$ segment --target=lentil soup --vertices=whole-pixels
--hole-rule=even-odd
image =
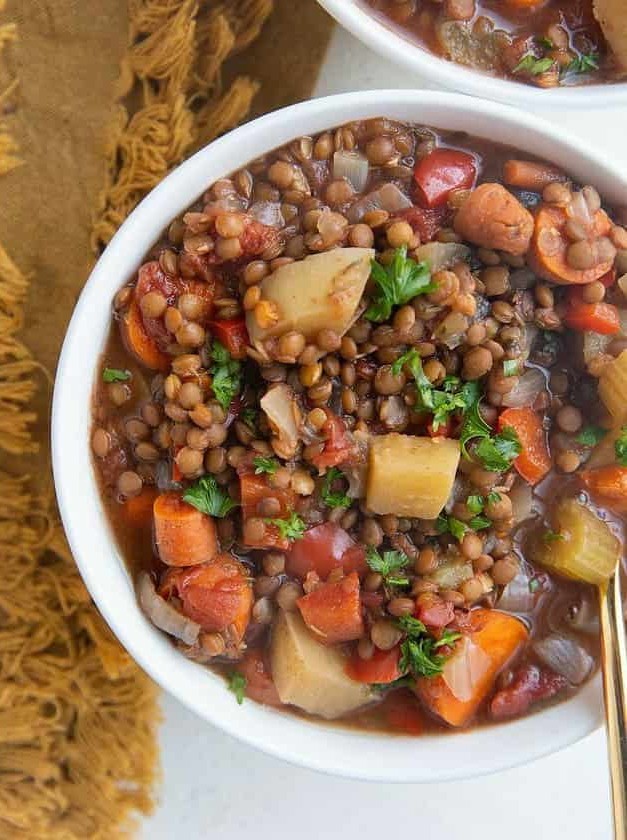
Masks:
[[[136,581],[139,604],[150,620],[170,637],[182,654],[223,674],[239,703],[255,701],[364,728],[419,734],[429,729],[453,730],[519,716],[569,696],[598,668],[596,596],[590,585],[610,574],[623,554],[627,459],[627,232],[593,187],[574,183],[558,167],[471,137],[379,118],[298,139],[210,186],[198,202],[170,225],[113,303],[112,327],[94,390],[92,444],[95,465],[112,528]]]
[[[623,5],[607,0],[597,4],[598,21],[591,0],[361,0],[379,19],[409,36],[425,49],[449,60],[492,74],[543,88],[613,82],[624,79],[627,66],[627,11]]]

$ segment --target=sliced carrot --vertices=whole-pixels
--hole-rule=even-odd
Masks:
[[[510,408],[501,413],[498,422],[500,432],[509,427],[516,431],[523,449],[514,462],[514,466],[520,475],[531,485],[537,484],[549,471],[551,467],[551,460],[546,441],[546,437],[539,414],[527,407]]]
[[[158,592],[166,599],[175,595],[180,599],[183,613],[197,623],[207,632],[216,632],[229,631],[229,641],[239,642],[243,637],[250,620],[253,598],[252,588],[244,567],[238,560],[228,554],[218,554],[211,563],[194,566],[193,568],[170,568],[166,574]]]
[[[582,332],[590,331],[605,335],[612,335],[620,332],[621,328],[620,314],[616,306],[605,302],[587,303],[582,300],[570,300],[563,319],[566,326],[572,329]]]
[[[155,339],[148,334],[144,326],[140,309],[138,304],[133,296],[129,306],[123,314],[120,321],[121,336],[126,349],[143,365],[149,369],[165,372],[169,370],[170,362],[169,356],[160,350]]]
[[[215,524],[212,518],[183,501],[180,493],[168,492],[157,496],[153,506],[155,540],[157,551],[162,562],[172,566],[191,566],[211,561],[218,551],[218,542]]]
[[[555,205],[541,204],[536,214],[533,233],[528,258],[528,262],[533,271],[542,278],[560,284],[587,284],[599,279],[611,269],[613,260],[606,261],[589,269],[579,270],[571,267],[566,260],[566,254],[570,241],[566,235],[565,228],[568,218],[565,209]],[[612,226],[609,216],[600,208],[595,214],[590,234],[591,243],[597,237],[608,235]]]
[[[393,682],[401,676],[399,668],[400,648],[397,644],[395,647],[387,651],[376,649],[370,659],[364,659],[355,651],[345,664],[345,672],[352,679],[358,682],[372,684],[385,684]]]
[[[506,161],[503,167],[503,180],[508,186],[540,193],[548,184],[567,180],[566,175],[559,169],[544,163],[515,159],[511,159]]]
[[[516,255],[524,255],[528,250],[534,226],[533,217],[515,196],[500,183],[483,183],[473,190],[458,210],[454,220],[454,228],[463,238],[476,245]]]
[[[476,609],[469,614],[470,633],[457,646],[456,650],[445,665],[443,674],[433,677],[421,677],[416,682],[415,691],[427,709],[450,725],[456,727],[464,726],[469,722],[489,693],[499,673],[521,648],[528,638],[528,630],[521,620],[496,610]],[[452,679],[452,670],[457,667],[462,671],[461,688],[456,689],[464,696],[455,696],[446,678]]]
[[[247,697],[264,704],[274,706],[281,706],[282,704],[271,675],[267,660],[262,651],[257,648],[249,648],[240,662],[236,665],[236,670],[246,678],[246,686],[245,693]]]
[[[121,512],[125,522],[128,526],[134,529],[143,529],[152,526],[153,516],[153,504],[160,492],[155,487],[145,486],[139,495],[128,499],[121,505]]]
[[[273,488],[265,475],[256,475],[252,472],[245,472],[240,475],[241,504],[244,519],[261,516],[257,506],[262,500],[271,498],[279,501],[280,509],[275,518],[284,518],[293,510],[295,499],[293,491],[288,489]],[[251,547],[262,548],[278,548],[286,550],[291,546],[289,540],[282,538],[278,527],[267,522],[265,532],[261,540],[252,545],[249,541],[245,543]],[[246,529],[244,529],[244,537],[246,534]]]
[[[627,467],[611,464],[594,469],[582,471],[579,476],[585,488],[596,498],[603,502],[608,507],[617,512],[627,512]]]
[[[358,639],[364,634],[364,627],[361,609],[359,577],[355,571],[336,582],[323,584],[317,589],[298,599],[297,604],[303,618],[308,627],[322,643],[329,645]]]

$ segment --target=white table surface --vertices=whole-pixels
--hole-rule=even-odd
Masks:
[[[142,835],[145,840],[204,840],[282,840],[291,836],[300,840],[365,840],[393,836],[417,837],[423,840],[445,840],[462,837],[466,840],[554,840],[610,840],[612,835],[604,733],[598,733],[562,752],[532,764],[483,779],[435,785],[386,785],[344,780],[301,769],[268,757],[207,725],[171,697],[163,695],[165,722],[160,733],[164,776],[160,805],[154,816],[144,822]],[[362,89],[394,87],[428,87],[374,56],[346,33],[337,28],[319,79],[315,95]],[[581,112],[571,115],[553,112],[547,115],[627,164],[627,113]]]

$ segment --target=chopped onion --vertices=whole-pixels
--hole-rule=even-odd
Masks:
[[[435,339],[444,344],[450,349],[454,349],[462,344],[468,327],[468,318],[460,312],[453,311],[446,315],[443,320],[439,323],[434,332]]]
[[[520,358],[524,361],[528,360],[533,345],[539,333],[539,329],[536,325],[528,323],[520,326],[523,331],[523,337],[521,341],[521,354]]]
[[[491,668],[491,658],[476,644],[466,635],[458,644],[454,653],[446,662],[443,668],[442,675],[452,694],[461,702],[468,702],[474,695],[477,684],[482,680]]]
[[[283,228],[285,224],[285,220],[282,213],[280,202],[261,201],[252,205],[248,210],[248,214],[261,223],[270,227]]]
[[[383,209],[390,213],[395,213],[413,206],[408,197],[395,185],[391,183],[387,183],[378,189],[370,193],[352,205],[347,214],[350,222],[356,223],[360,221],[366,213],[376,210]]]
[[[533,504],[533,495],[531,486],[524,480],[517,478],[509,493],[509,497],[512,504],[512,515],[514,527],[516,526],[534,515]]]
[[[159,628],[169,634],[181,640],[188,645],[193,645],[197,640],[201,629],[200,625],[180,613],[157,593],[150,575],[143,571],[139,576],[137,586],[139,603],[147,617]]]
[[[592,222],[591,213],[582,190],[574,193],[570,203],[566,208],[567,215],[572,219],[581,223],[586,227],[590,226]]]
[[[172,474],[172,470],[170,464],[165,460],[161,460],[157,462],[155,473],[155,481],[157,488],[161,491],[167,491],[180,488],[180,482],[173,481]]]
[[[590,635],[598,635],[600,625],[599,616],[595,600],[583,594],[578,604],[570,606],[565,619],[567,625],[573,629],[579,632]]]
[[[236,192],[232,192],[214,201],[209,202],[202,211],[207,215],[214,216],[224,212],[236,212],[245,210],[247,206],[247,200]]]
[[[297,420],[300,414],[292,389],[286,383],[279,383],[268,390],[260,402],[260,406],[266,415],[273,431],[285,442],[287,446],[295,448],[298,443],[298,430],[299,424]]]
[[[532,577],[531,569],[524,561],[520,566],[519,570],[516,576],[505,586],[497,603],[498,608],[504,611],[521,615],[527,615],[533,612],[536,601],[542,589],[538,589],[535,593],[531,591],[530,584]]]
[[[508,407],[513,407],[517,408],[525,406],[532,406],[538,396],[546,387],[546,382],[543,374],[538,368],[530,368],[522,375],[509,393],[504,395],[502,399],[502,404]]]
[[[470,251],[469,247],[460,243],[450,243],[430,242],[419,247],[414,254],[417,261],[425,261],[430,266],[432,273],[448,267],[458,262],[467,260],[470,255]]]
[[[333,178],[337,179],[346,178],[351,184],[356,192],[362,192],[365,187],[368,180],[369,170],[369,164],[367,158],[358,152],[343,150],[334,153],[333,162]]]
[[[579,685],[588,677],[593,667],[593,660],[589,653],[576,641],[571,637],[557,633],[553,633],[542,639],[537,640],[533,643],[532,647],[536,655],[543,663],[557,673],[564,677],[573,685]]]
[[[368,459],[369,441],[370,437],[367,433],[356,431],[353,437],[358,449],[358,457],[355,463],[342,465],[341,469],[349,483],[347,494],[350,498],[357,499],[365,497],[366,493],[366,485],[368,473]]]
[[[591,331],[585,331],[583,334],[583,345],[582,349],[584,361],[587,365],[593,359],[600,355],[605,353],[607,347],[612,340],[613,336],[606,335]]]

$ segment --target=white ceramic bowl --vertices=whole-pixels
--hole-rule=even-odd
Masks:
[[[118,288],[130,279],[159,233],[212,183],[256,157],[300,135],[317,132],[353,120],[384,115],[391,118],[418,122],[444,129],[465,130],[471,134],[532,150],[535,154],[557,162],[579,180],[594,183],[609,200],[623,201],[627,190],[626,174],[543,120],[494,103],[446,93],[407,91],[378,91],[340,95],[299,104],[255,120],[207,146],[167,177],[139,206],[124,223],[96,265],[78,301],[66,335],[58,367],[52,418],[53,465],[58,501],[68,539],[86,585],[107,622],[128,651],[155,681],[204,719],[268,753],[311,768],[356,778],[389,781],[434,781],[474,776],[526,762],[575,742],[600,726],[602,705],[598,679],[585,686],[573,699],[518,721],[449,736],[410,737],[361,732],[298,718],[248,701],[238,707],[221,678],[178,653],[168,639],[145,619],[137,605],[133,584],[109,528],[98,491],[90,456],[90,408],[93,382],[110,324],[111,301]]]
[[[410,36],[385,24],[364,6],[362,0],[318,0],[321,6],[326,10],[344,27],[375,52],[392,62],[402,66],[415,75],[419,84],[420,78],[452,90],[532,109],[555,108],[575,109],[586,108],[613,108],[627,105],[627,82],[544,89],[511,80],[498,78],[446,60],[419,46]]]

